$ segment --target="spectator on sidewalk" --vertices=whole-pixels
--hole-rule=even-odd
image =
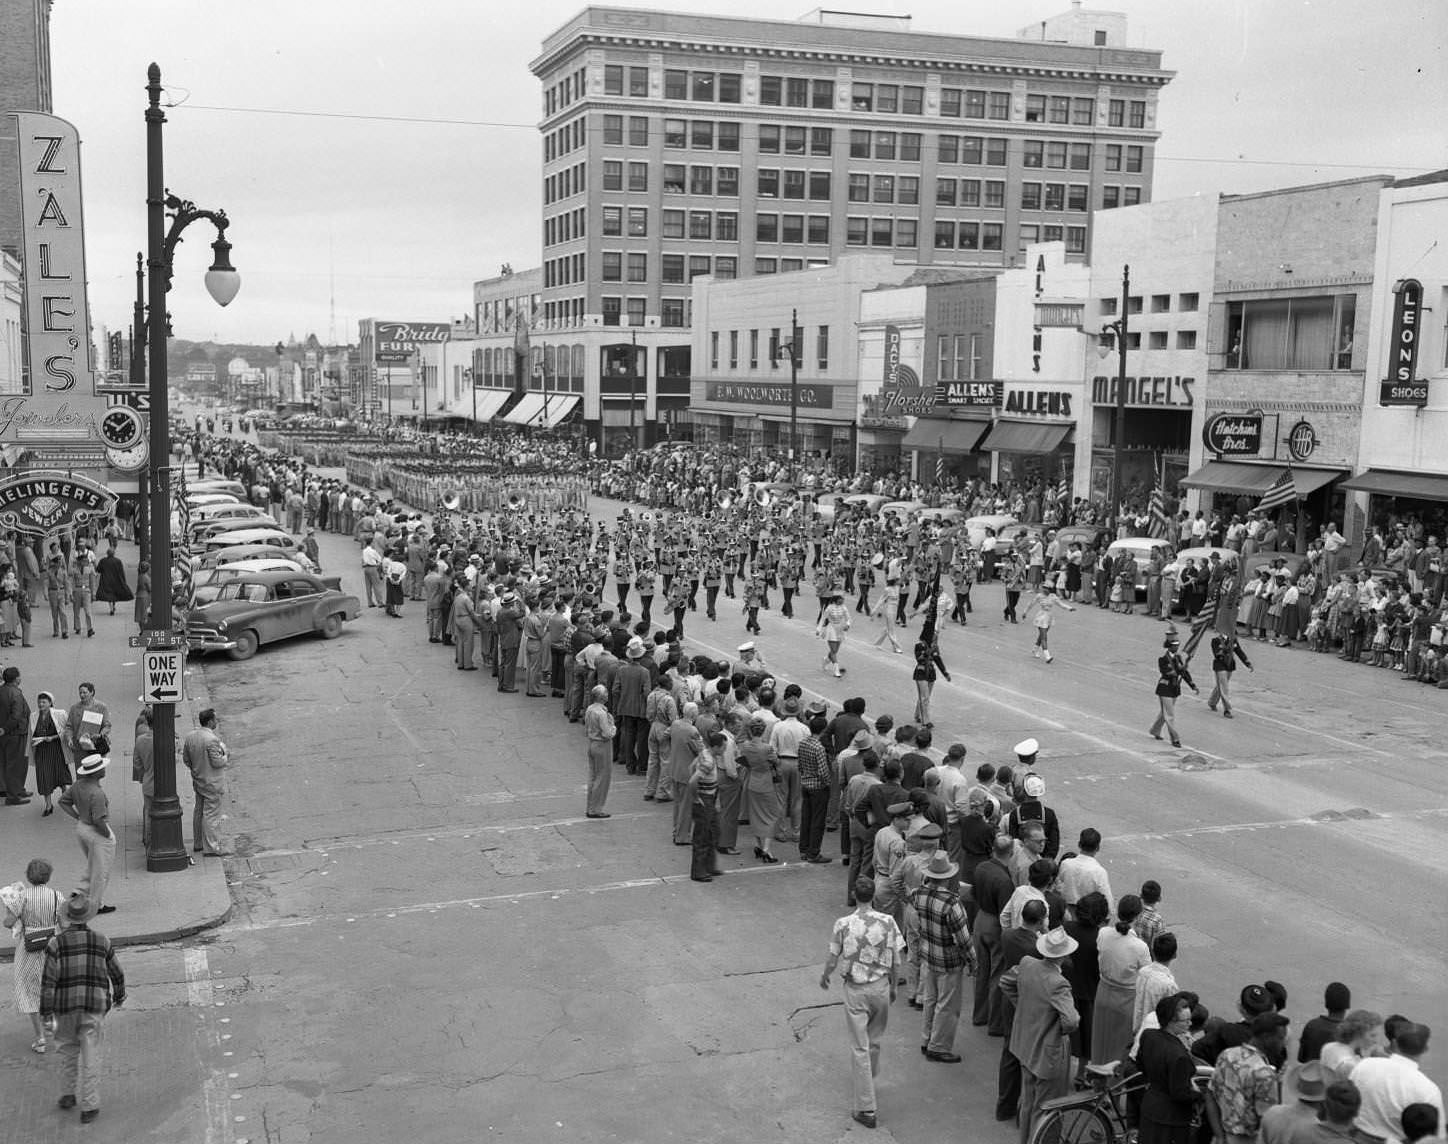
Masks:
[[[46,800],[43,816],[52,815],[54,808],[51,795],[57,790],[64,791],[71,783],[71,766],[73,762],[67,731],[66,714],[53,706],[54,700],[50,692],[40,691],[37,696],[37,709],[30,714],[28,721],[29,732],[26,743],[30,763],[34,769],[37,792]]]
[[[221,801],[225,793],[225,771],[229,764],[229,756],[226,746],[217,733],[218,720],[214,709],[208,708],[199,714],[200,726],[185,737],[182,748],[183,764],[191,771],[195,796],[193,823],[193,851],[204,851],[206,856],[225,856],[228,852],[222,849],[218,831],[221,814]]]
[[[6,806],[22,805],[30,801],[29,792],[25,786],[28,767],[26,753],[26,734],[29,724],[30,708],[20,688],[21,673],[18,667],[10,666],[0,673],[0,790]]]
[[[42,975],[45,961],[45,949],[31,950],[26,947],[25,933],[47,927],[60,925],[65,904],[58,893],[48,885],[54,867],[45,859],[33,858],[27,864],[24,879],[0,889],[0,923],[10,929],[15,941],[14,964],[14,992],[17,1011],[29,1017],[35,1039],[29,1048],[34,1052],[43,1054],[48,1049],[45,1028],[40,1013]]]
[[[45,951],[40,1008],[42,1020],[54,1017],[64,1092],[57,1105],[66,1111],[80,1103],[82,1124],[93,1122],[99,1114],[99,1091],[101,1022],[111,1008],[123,1005],[127,994],[124,975],[108,938],[89,929],[87,923],[94,905],[78,894],[67,903],[68,927],[51,940]]]
[[[77,820],[76,836],[86,863],[86,869],[76,887],[76,894],[85,898],[98,914],[114,912],[115,906],[103,904],[116,850],[116,837],[109,824],[109,800],[100,783],[109,764],[109,739],[99,734],[94,741],[95,752],[85,756],[77,767],[76,780],[59,798],[60,809]]]
[[[133,600],[133,595],[127,583],[124,565],[118,556],[113,543],[105,555],[97,562],[98,584],[96,592],[96,600],[109,604],[109,615],[116,615],[116,602],[127,602]]]
[[[154,790],[154,744],[152,732],[152,714],[150,708],[146,706],[138,716],[133,751],[133,763],[132,780],[141,783],[143,799],[142,835],[143,848],[149,848]]]
[[[68,709],[66,720],[72,758],[80,759],[95,752],[94,740],[99,736],[104,736],[108,742],[113,731],[107,705],[95,699],[96,689],[94,683],[86,681],[78,685],[78,701]]]

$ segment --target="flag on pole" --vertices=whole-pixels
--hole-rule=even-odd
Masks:
[[[1168,519],[1166,510],[1165,491],[1158,483],[1152,490],[1149,500],[1149,513],[1148,536],[1155,538],[1165,537],[1168,530]]]
[[[1211,584],[1208,596],[1203,606],[1192,620],[1191,631],[1182,649],[1182,654],[1185,662],[1189,662],[1208,630],[1213,628],[1221,598],[1222,579],[1216,578]]]
[[[1258,511],[1266,512],[1274,511],[1299,499],[1290,466],[1262,498],[1257,507]]]
[[[940,592],[941,574],[941,566],[938,559],[935,564],[930,590],[928,611],[926,620],[922,628],[920,640],[928,645],[934,647],[938,640],[938,608]]]
[[[943,450],[943,436],[940,440],[939,449],[935,461],[935,483],[938,487],[943,484],[944,480],[945,466]]]

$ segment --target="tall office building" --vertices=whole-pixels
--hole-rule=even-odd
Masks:
[[[798,22],[703,16],[624,8],[588,7],[546,39],[531,68],[542,84],[543,287],[537,331],[544,340],[562,334],[604,350],[589,354],[584,416],[617,425],[630,395],[597,391],[620,339],[612,327],[630,327],[646,349],[688,344],[691,281],[700,275],[735,278],[829,264],[849,250],[890,251],[900,262],[1008,267],[1028,242],[1063,240],[1072,259],[1085,260],[1090,249],[1090,210],[1150,200],[1158,92],[1171,78],[1157,51],[1127,48],[1121,15],[1077,7],[1010,39],[914,32],[907,18],[846,16],[820,11]]]
[[[52,103],[49,31],[51,0],[0,0],[0,114],[22,110],[52,112]],[[0,249],[18,255],[20,244],[20,225],[17,159],[14,141],[0,142]],[[7,124],[0,124],[6,128],[0,135],[11,135]]]

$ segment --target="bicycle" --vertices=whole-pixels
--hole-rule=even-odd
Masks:
[[[1086,1065],[1087,1087],[1069,1095],[1045,1101],[1029,1136],[1028,1144],[1134,1144],[1136,1132],[1128,1120],[1128,1098],[1143,1092],[1147,1085],[1145,1076],[1139,1072],[1118,1076],[1122,1062],[1114,1061],[1104,1065]],[[1199,1066],[1194,1085],[1203,1094],[1213,1071],[1210,1067]]]

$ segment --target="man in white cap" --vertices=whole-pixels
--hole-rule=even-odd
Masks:
[[[765,662],[757,650],[755,642],[751,640],[738,645],[739,662],[737,670],[746,675],[759,675],[767,668]]]
[[[1015,745],[1013,749],[1017,757],[1019,764],[1016,769],[1023,773],[1036,769],[1036,758],[1039,751],[1039,744],[1035,738],[1026,738]]]
[[[109,744],[105,737],[98,735],[94,743],[98,751],[83,758],[76,768],[76,781],[59,797],[59,807],[78,822],[77,838],[86,862],[86,868],[77,884],[75,892],[88,900],[94,913],[112,913],[115,907],[103,905],[103,901],[116,851],[116,837],[110,827],[108,799],[100,784],[109,761],[107,755]]]
[[[1037,1112],[1044,1102],[1069,1093],[1071,1058],[1070,1035],[1080,1024],[1070,985],[1060,967],[1079,944],[1060,926],[1041,935],[1036,942],[1037,957],[1027,957],[1000,977],[1001,992],[1015,1001],[1016,1011],[1008,1047],[1022,1066],[1022,1090],[1019,1108],[1020,1144],[1028,1142]]]

